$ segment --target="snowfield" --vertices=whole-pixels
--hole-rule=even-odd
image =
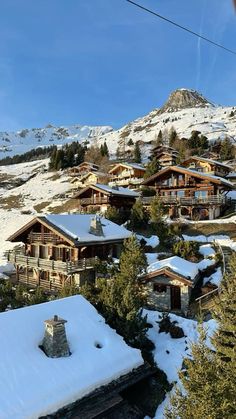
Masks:
[[[93,141],[97,137],[112,131],[112,127],[108,126],[85,126],[76,124],[78,125],[55,127],[51,125],[43,128],[24,129],[16,132],[0,132],[0,159],[1,159],[7,156],[13,156],[17,154],[22,154],[34,148],[50,146],[55,145],[59,147],[67,143],[70,143],[74,141],[78,141],[82,143],[86,141]]]
[[[160,114],[158,109],[153,110],[146,116],[139,118],[117,130],[106,133],[98,138],[98,144],[102,144],[106,140],[109,150],[113,156],[116,152],[117,146],[126,143],[126,150],[129,150],[128,141],[132,138],[133,142],[139,141],[142,146],[142,155],[147,157],[151,148],[151,142],[155,140],[157,135],[160,130],[164,131],[169,130],[174,127],[180,138],[190,138],[192,130],[196,130],[207,136],[208,140],[213,141],[217,140],[218,138],[222,139],[227,136],[234,141],[236,140],[236,114],[233,118],[229,116],[234,107],[209,106],[201,107],[188,108],[173,112],[166,111]]]
[[[171,322],[176,321],[177,326],[181,327],[184,331],[185,337],[177,339],[173,339],[170,334],[165,332],[159,333],[159,322],[162,317],[162,313],[157,311],[144,310],[144,315],[147,315],[147,320],[153,327],[148,329],[148,336],[155,345],[155,348],[153,352],[154,359],[159,368],[163,370],[166,373],[169,383],[179,383],[178,372],[181,370],[184,358],[191,357],[191,344],[197,341],[199,335],[197,330],[198,324],[195,320],[192,320],[181,317],[174,314],[170,314],[170,318]],[[156,412],[155,419],[164,419],[164,411],[169,402],[170,392],[161,405],[159,405]],[[217,325],[215,320],[210,320],[204,323],[204,328],[206,328],[208,336],[208,343],[210,346],[210,342],[209,338],[213,335]]]

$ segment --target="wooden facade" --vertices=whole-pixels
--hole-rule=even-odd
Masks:
[[[169,210],[169,215],[171,218],[186,217],[192,219],[214,219],[220,215],[228,203],[227,197],[224,193],[235,188],[230,182],[225,179],[177,166],[171,166],[171,167],[163,169],[143,182],[142,184],[155,189],[157,195],[163,203]],[[150,198],[143,198],[146,203],[150,202]]]
[[[94,172],[98,170],[99,170],[99,166],[94,163],[88,162],[84,162],[77,166],[75,166],[73,167],[68,170],[68,174],[71,176],[82,176],[87,173],[91,171]]]
[[[79,188],[83,188],[91,184],[103,183],[107,183],[110,177],[108,174],[98,171],[90,171],[81,176],[74,176],[71,181],[72,184],[74,189]]]
[[[62,288],[66,284],[74,283],[79,286],[86,282],[95,279],[94,267],[99,260],[106,260],[110,257],[119,257],[123,239],[106,239],[105,236],[96,241],[96,235],[93,240],[80,242],[64,232],[59,228],[48,221],[46,217],[37,217],[21,229],[11,236],[8,240],[14,242],[23,242],[24,246],[18,251],[9,251],[8,256],[9,261],[15,264],[16,270],[16,280],[21,283],[31,286],[39,286],[48,291],[56,291]]]
[[[118,163],[113,165],[109,172],[111,179],[109,184],[112,186],[115,185],[122,186],[126,186],[134,189],[138,187],[143,180],[144,175],[146,170],[143,166],[137,164],[127,163]]]
[[[218,176],[222,177],[226,177],[232,170],[233,169],[229,166],[220,162],[205,158],[201,157],[193,156],[187,159],[181,163],[181,167],[190,168],[188,169],[196,170],[200,172]]]
[[[117,210],[130,211],[135,202],[139,195],[135,192],[132,191],[127,188],[111,187],[104,185],[91,185],[74,195],[74,197],[78,199],[78,209],[84,212],[98,211],[102,212],[106,212],[108,208],[113,207],[117,209]]]
[[[154,147],[152,152],[155,156],[157,159],[161,167],[167,167],[172,166],[177,164],[177,162],[179,155],[178,151],[173,148],[166,145],[159,145],[155,147]]]

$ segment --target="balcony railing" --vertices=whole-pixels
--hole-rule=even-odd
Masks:
[[[113,178],[113,180],[109,182],[109,186],[117,186],[115,185],[122,186],[132,185],[137,185],[141,183],[143,180],[143,178],[133,178],[123,179],[117,178],[115,181]]]
[[[107,203],[109,202],[109,198],[107,197],[95,197],[97,198],[93,197],[95,198],[82,198],[78,201],[80,201],[80,205],[97,205],[105,203]]]
[[[206,204],[210,205],[212,204],[216,204],[221,205],[226,203],[227,199],[225,196],[217,195],[211,195],[213,196],[203,197],[189,197],[167,196],[160,196],[158,197],[162,203],[168,205],[172,204],[181,205],[191,205]],[[141,201],[145,204],[149,204],[152,200],[154,197],[152,196],[150,197],[143,197]]]
[[[87,258],[81,259],[77,261],[68,261],[64,262],[60,261],[43,259],[24,255],[24,254],[12,251],[8,251],[8,261],[17,265],[26,266],[40,270],[49,271],[54,271],[69,274],[78,271],[82,271],[93,268],[98,261],[98,257],[91,258]]]
[[[55,235],[51,233],[39,233],[31,232],[28,236],[28,242],[32,243],[33,242],[41,242],[57,244],[62,242],[63,240]]]

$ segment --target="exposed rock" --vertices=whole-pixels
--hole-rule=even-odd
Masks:
[[[170,95],[167,101],[161,109],[160,109],[158,113],[171,112],[172,112],[186,108],[202,107],[206,107],[213,106],[213,104],[211,103],[199,93],[197,91],[189,89],[178,89],[173,92]]]

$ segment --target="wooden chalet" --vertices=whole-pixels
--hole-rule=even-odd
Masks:
[[[89,162],[82,162],[80,165],[76,166],[73,167],[68,170],[68,174],[71,176],[82,176],[85,174],[89,172],[95,172],[99,170],[99,166],[97,164]]]
[[[73,189],[79,188],[83,188],[91,184],[104,183],[106,182],[107,183],[110,177],[107,173],[101,172],[97,170],[98,171],[90,171],[81,176],[78,177],[76,176],[72,178],[71,183],[73,185]]]
[[[175,256],[158,261],[149,266],[150,271],[141,277],[140,280],[143,284],[147,297],[147,306],[152,309],[156,309],[160,310],[187,313],[192,289],[196,283],[199,277],[199,273],[195,263],[190,262],[177,256]]]
[[[192,219],[214,219],[219,216],[229,203],[226,193],[234,189],[233,184],[226,179],[178,166],[173,166],[163,169],[150,177],[143,182],[143,185],[148,186],[155,190],[161,201],[169,210],[169,215],[171,218],[186,217]],[[143,202],[148,205],[150,198],[143,198]]]
[[[79,286],[85,282],[94,279],[94,267],[99,259],[106,260],[110,257],[119,257],[122,245],[125,238],[129,237],[131,233],[124,228],[108,220],[90,214],[82,215],[51,215],[39,216],[35,218],[7,239],[12,242],[22,242],[23,246],[20,251],[10,251],[8,255],[9,261],[15,264],[16,270],[16,280],[30,286],[40,286],[44,289],[50,291],[55,291],[62,288],[66,284],[74,283]]]
[[[196,156],[192,156],[187,159],[181,163],[181,167],[184,167],[204,173],[211,174],[216,176],[225,177],[232,171],[232,167],[217,161],[201,157]]]
[[[178,151],[173,148],[166,145],[160,145],[153,148],[153,155],[157,158],[159,162],[161,167],[167,167],[172,166],[177,164],[177,162],[179,155]]]
[[[108,183],[112,186],[116,185],[119,186],[127,186],[131,188],[135,188],[139,186],[143,179],[146,169],[141,165],[134,163],[117,163],[112,166],[108,173],[110,174],[111,178],[110,182]]]
[[[139,196],[139,194],[127,188],[120,187],[116,186],[111,187],[111,186],[99,184],[94,184],[96,185],[91,185],[85,188],[74,195],[74,198],[78,199],[78,208],[84,212],[99,211],[104,213],[110,207],[114,207],[118,210],[130,211],[136,200]]]

